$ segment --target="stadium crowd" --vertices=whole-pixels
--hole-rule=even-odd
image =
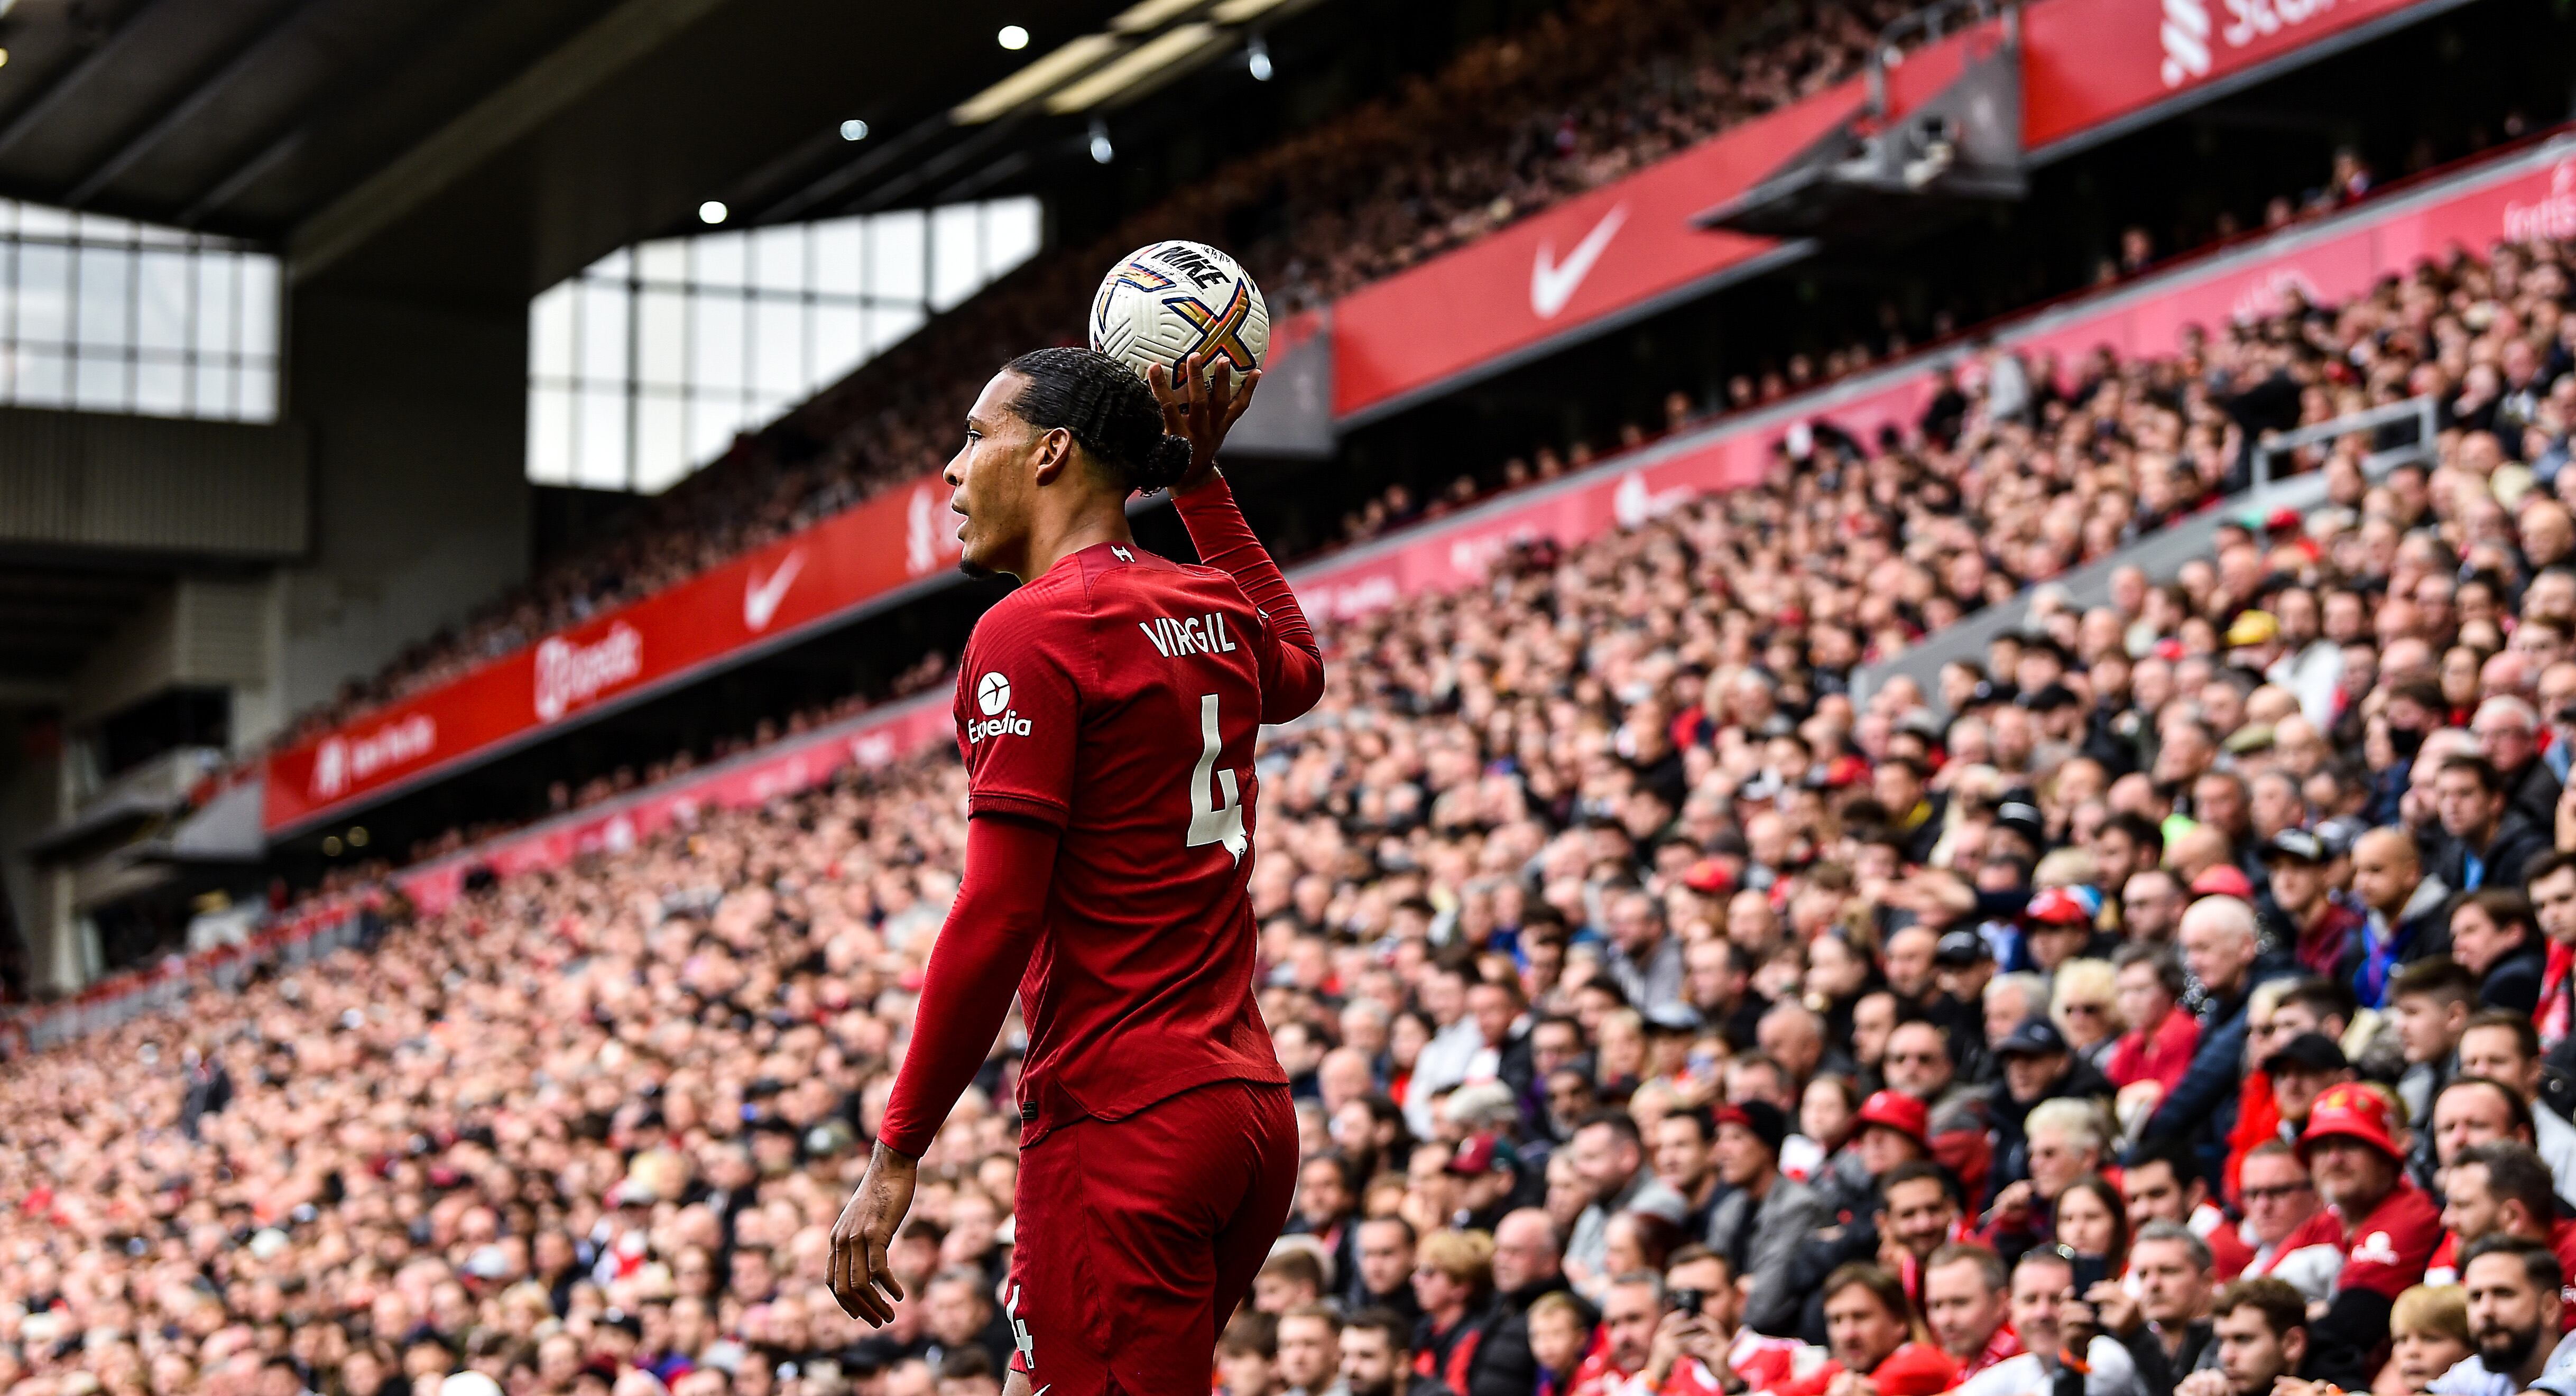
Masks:
[[[2562,498],[2576,375],[2566,247],[2533,244],[2430,266],[2352,303],[2217,331],[2169,361],[2032,366],[1998,355],[1948,384],[1904,440],[1815,433],[1802,469],[1573,548],[1528,547],[1476,588],[1325,626],[1326,698],[1265,742],[1252,890],[1264,940],[1262,1003],[1301,1104],[1296,1214],[1220,1346],[1212,1385],[1236,1396],[1930,1396],[2322,1396],[2330,1390],[2574,1396],[2576,1069],[2576,527]],[[821,1284],[829,1227],[873,1137],[963,847],[962,772],[945,758],[874,773],[552,872],[489,880],[435,918],[362,893],[391,928],[365,946],[10,1065],[0,1090],[0,1388],[16,1395],[994,1396],[1015,1335],[995,1308],[1015,1167],[1011,1031],[932,1150],[894,1264],[910,1295],[882,1333],[850,1323]],[[2414,392],[2443,404],[2433,459],[2365,479],[2358,440],[2324,451],[2325,505],[2234,525],[2168,582],[2125,573],[2092,610],[2040,591],[2031,622],[1938,678],[1851,691],[1856,666],[2211,497],[2252,431]]]

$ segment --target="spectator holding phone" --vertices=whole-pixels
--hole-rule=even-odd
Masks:
[[[1969,1376],[1958,1389],[1963,1396],[2160,1396],[2169,1388],[2149,1389],[2128,1347],[2102,1331],[2092,1306],[2078,1298],[2074,1268],[2055,1247],[2031,1251],[2013,1268],[2008,1299],[2011,1328],[2023,1351]],[[2140,1328],[2142,1339],[2152,1345],[2154,1337]],[[2117,1291],[2117,1283],[2105,1282],[2102,1287]]]

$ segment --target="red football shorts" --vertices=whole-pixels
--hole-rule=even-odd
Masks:
[[[1022,1156],[1014,1212],[1014,1247],[1004,1299],[1017,1347],[1011,1365],[1048,1396],[1086,1396],[1115,1392],[1136,1396],[1207,1396],[1214,1346],[1288,1218],[1297,1170],[1296,1129],[1289,1091],[1280,1085],[1229,1080],[1185,1091],[1117,1121],[1086,1119],[1052,1129]]]

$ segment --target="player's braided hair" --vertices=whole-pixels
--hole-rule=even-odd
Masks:
[[[1162,410],[1151,389],[1129,366],[1089,348],[1059,347],[1029,351],[1009,362],[1007,370],[1027,380],[1013,405],[1013,412],[1041,430],[1063,428],[1096,460],[1138,492],[1166,488],[1179,481],[1190,467],[1193,449],[1186,438],[1164,434]]]

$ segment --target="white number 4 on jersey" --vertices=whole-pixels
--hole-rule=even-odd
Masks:
[[[1202,695],[1200,717],[1203,746],[1191,780],[1192,815],[1184,845],[1191,847],[1221,842],[1238,864],[1247,846],[1236,774],[1232,769],[1216,769],[1222,742],[1219,719],[1219,694]],[[1221,787],[1222,797],[1218,799],[1216,787]]]

